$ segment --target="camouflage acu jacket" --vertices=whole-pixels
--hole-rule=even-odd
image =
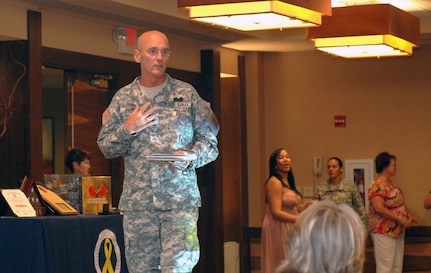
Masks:
[[[367,232],[368,228],[368,216],[364,204],[357,187],[352,181],[347,180],[343,178],[339,184],[334,186],[330,184],[329,180],[324,182],[317,186],[316,195],[317,200],[330,200],[337,204],[344,203],[350,205],[357,212],[361,219],[364,225],[364,228]]]
[[[189,84],[173,78],[166,74],[166,86],[151,100],[143,94],[138,83],[139,77],[116,93],[104,114],[104,120],[97,141],[100,149],[106,158],[123,157],[125,167],[123,189],[120,199],[119,210],[138,210],[155,209],[166,210],[187,207],[201,207],[201,199],[195,169],[215,160],[218,156],[217,137],[219,125],[209,103],[202,99],[194,88]],[[125,129],[124,125],[127,118],[137,105],[141,106],[148,101],[158,108],[158,123],[142,130],[135,135],[130,135]],[[154,153],[171,154],[177,150],[184,150],[197,155],[197,159],[193,161],[186,170],[179,170],[167,161],[148,161],[147,156]]]

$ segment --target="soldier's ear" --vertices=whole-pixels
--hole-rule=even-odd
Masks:
[[[136,63],[140,63],[141,61],[141,54],[139,50],[138,49],[134,49],[134,53],[133,56]]]

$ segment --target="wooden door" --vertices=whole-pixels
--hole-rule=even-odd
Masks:
[[[109,86],[113,76],[81,72],[65,72],[65,82],[68,91],[66,100],[67,104],[67,115],[68,119],[67,123],[65,145],[66,149],[77,148],[85,151],[90,154],[91,162],[91,175],[110,175],[110,164],[109,160],[105,159],[97,144],[97,139],[101,124],[101,117],[103,112],[109,104]]]

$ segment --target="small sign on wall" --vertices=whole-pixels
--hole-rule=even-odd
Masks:
[[[334,118],[334,127],[346,127],[346,116],[344,115],[335,115]]]

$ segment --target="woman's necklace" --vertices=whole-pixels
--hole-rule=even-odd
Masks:
[[[285,187],[288,187],[286,188],[290,189],[290,186],[288,182],[287,177],[286,179],[282,179],[282,181]]]

